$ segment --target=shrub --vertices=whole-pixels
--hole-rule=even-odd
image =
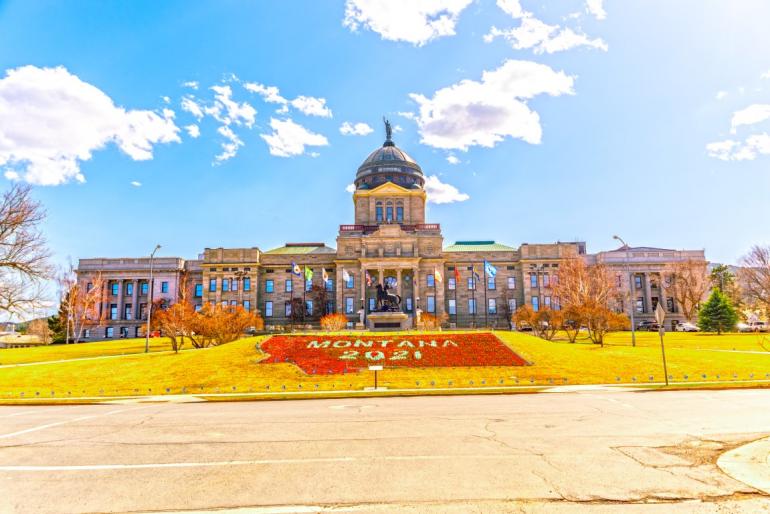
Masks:
[[[348,319],[345,315],[338,313],[332,313],[323,316],[320,320],[320,325],[322,329],[329,331],[339,331],[343,329],[347,326]]]

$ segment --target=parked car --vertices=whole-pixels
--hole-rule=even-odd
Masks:
[[[768,323],[763,321],[752,321],[748,323],[741,322],[737,324],[737,329],[741,332],[768,332]]]
[[[679,332],[698,332],[699,328],[694,324],[689,322],[685,322],[677,324],[675,330]]]
[[[751,328],[749,324],[742,322],[740,322],[736,324],[736,329],[740,332],[752,332]]]
[[[638,331],[658,331],[660,327],[658,323],[654,321],[649,321],[645,320],[638,323],[637,328]]]

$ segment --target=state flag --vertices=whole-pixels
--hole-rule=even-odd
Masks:
[[[309,267],[305,266],[304,274],[306,282],[307,281],[312,281],[313,276],[313,272],[312,269],[308,268]]]
[[[324,269],[326,268],[322,268],[322,279],[324,284],[328,283],[329,279],[329,277],[327,271]]]
[[[441,283],[443,280],[443,278],[438,268],[434,268],[434,275],[435,281]]]
[[[299,265],[292,261],[292,273],[297,276],[302,276],[302,271]]]
[[[349,283],[351,278],[349,273],[343,267],[342,276],[343,280],[345,283]]]
[[[485,260],[484,261],[484,270],[486,275],[493,278],[496,276],[497,271],[496,267],[492,265],[492,264]]]
[[[365,274],[365,276],[367,287],[371,287],[373,282],[372,278],[368,271],[366,271]]]
[[[457,265],[455,265],[454,270],[454,275],[456,282],[458,285],[461,280],[461,276],[459,270],[459,266]]]

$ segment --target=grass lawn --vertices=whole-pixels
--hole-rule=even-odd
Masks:
[[[131,339],[120,339],[112,341],[71,344],[65,345],[61,344],[27,348],[0,349],[0,365],[53,361],[59,360],[144,353],[145,349],[145,338],[133,338]],[[150,352],[167,351],[171,349],[167,338],[150,338]]]
[[[255,347],[265,337],[250,337],[228,344],[203,350],[190,350],[175,354],[157,352],[169,348],[159,340],[154,341],[155,353],[128,355],[113,359],[72,361],[0,369],[0,399],[34,398],[193,393],[197,394],[361,389],[372,385],[373,375],[369,370],[342,375],[307,375],[293,364],[257,364],[266,356]],[[380,373],[380,385],[391,388],[482,387],[521,385],[581,384],[647,382],[664,380],[657,333],[638,333],[636,349],[630,346],[630,334],[613,334],[604,348],[582,341],[572,344],[565,341],[546,341],[523,333],[495,332],[501,340],[533,365],[516,367],[390,368]],[[731,334],[719,336],[700,334],[671,333],[666,335],[669,372],[676,382],[685,383],[704,380],[763,380],[770,377],[770,352],[765,353],[765,337],[754,334]],[[96,353],[82,354],[89,346],[101,346],[100,355],[143,351],[143,341],[123,340],[107,343],[92,343],[67,347],[22,349],[29,355],[48,350],[58,350],[57,358],[92,356]],[[0,350],[0,361],[5,361],[4,353],[18,350]],[[738,353],[734,349],[762,353]],[[441,336],[450,336],[451,332],[443,332]]]

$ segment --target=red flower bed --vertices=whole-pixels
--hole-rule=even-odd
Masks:
[[[309,374],[332,374],[365,369],[371,365],[381,365],[387,368],[400,367],[416,367],[515,366],[527,365],[526,361],[509,348],[491,333],[456,334],[439,334],[400,336],[377,335],[351,336],[273,336],[263,343],[260,348],[269,355],[262,363],[293,363]]]

